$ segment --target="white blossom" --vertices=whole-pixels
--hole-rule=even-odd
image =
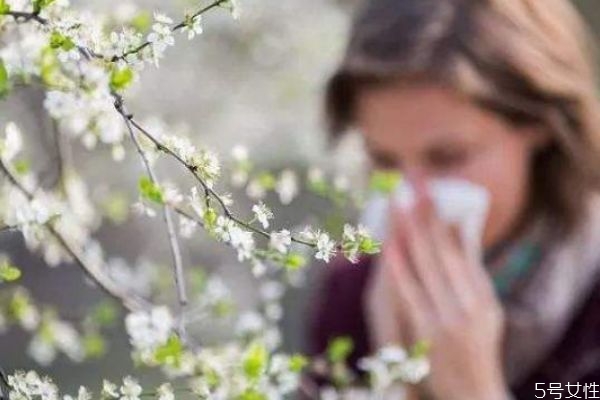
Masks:
[[[200,195],[196,186],[192,187],[192,188],[188,197],[188,202],[190,206],[194,211],[199,218],[204,218],[205,212],[205,206],[202,198],[201,200]]]
[[[248,160],[248,149],[245,147],[241,145],[238,145],[234,146],[231,152],[233,159],[237,162],[244,162]]]
[[[248,173],[246,170],[242,169],[236,168],[231,173],[230,177],[231,183],[234,187],[239,188],[243,187],[246,183],[248,180]],[[262,197],[257,197],[260,198]]]
[[[58,389],[50,379],[46,377],[42,378],[34,371],[25,372],[17,371],[15,374],[8,376],[8,383],[11,390],[9,398],[30,399],[38,397],[42,400],[58,400]]]
[[[161,385],[160,385],[157,390],[158,400],[175,400],[175,398],[172,387],[169,383],[165,383]]]
[[[259,222],[265,229],[269,227],[269,219],[273,219],[273,212],[263,203],[261,202],[253,206],[252,210],[254,213],[256,218]]]
[[[166,204],[173,206],[175,206],[179,204],[183,201],[183,196],[180,192],[175,186],[170,185],[166,185],[164,186],[163,195],[163,199]]]
[[[140,311],[129,313],[125,319],[125,323],[126,329],[133,347],[143,352],[151,351],[158,346],[166,343],[173,330],[173,319],[167,307],[160,306],[148,311]]]
[[[45,340],[40,336],[36,335],[30,342],[27,349],[27,353],[34,361],[43,366],[49,366],[55,359],[57,355],[57,351],[55,347],[49,342]]]
[[[140,200],[132,204],[132,208],[133,212],[137,214],[142,216],[146,216],[152,218],[156,217],[156,211],[152,208],[147,205],[144,201]]]
[[[187,22],[182,29],[183,32],[186,33],[189,40],[193,39],[196,35],[199,35],[203,33],[202,19],[202,15],[199,15],[190,20],[188,24]]]
[[[269,302],[278,301],[283,295],[285,291],[285,288],[283,284],[277,281],[266,281],[260,288],[260,292],[262,300]]]
[[[238,251],[238,260],[241,261],[252,258],[255,247],[255,243],[252,232],[244,230],[237,226],[236,222],[229,218],[224,216],[219,216],[217,219],[215,230],[216,235],[223,241],[232,245]]]
[[[325,233],[319,233],[316,244],[318,250],[315,256],[317,259],[321,259],[325,261],[325,262],[329,262],[331,258],[335,255],[335,247],[336,245],[334,241],[330,239],[329,235]]]
[[[308,175],[307,173],[309,183],[314,184],[321,182],[325,179],[323,170],[317,167],[311,167],[308,172]]]
[[[341,192],[343,192],[347,191],[350,187],[350,182],[347,176],[339,175],[335,177],[334,181],[334,185],[335,189]]]
[[[227,242],[231,241],[231,236],[230,232],[235,226],[235,222],[231,219],[227,217],[223,216],[218,216],[216,223],[215,232],[220,240]]]
[[[405,350],[398,346],[389,345],[380,349],[372,356],[361,359],[358,364],[359,368],[369,373],[370,375],[374,390],[380,392],[390,389],[395,383],[400,382],[417,383],[423,379],[429,372],[429,361],[423,357],[409,357]]]
[[[140,396],[142,393],[142,388],[139,384],[137,380],[129,376],[128,376],[123,379],[123,382],[120,388],[120,394],[121,392],[120,400],[139,400]]]
[[[264,312],[267,318],[268,318],[273,321],[277,321],[281,319],[283,316],[283,309],[281,305],[276,303],[270,303],[265,306],[265,310]]]
[[[119,285],[124,288],[132,292],[140,295],[147,296],[151,294],[153,281],[155,281],[158,274],[156,265],[142,259],[134,265],[129,265],[123,258],[113,257],[106,261],[101,260],[101,265],[106,268],[109,277]]]
[[[258,333],[263,330],[265,326],[265,322],[263,317],[258,313],[254,311],[250,311],[242,314],[240,317],[236,326],[236,330],[237,334],[241,336],[254,335]]]
[[[11,161],[17,154],[21,152],[23,145],[22,134],[20,130],[17,125],[13,122],[7,122],[5,129],[5,135],[4,139],[0,143],[0,156],[3,160],[7,161]]]
[[[204,178],[206,185],[210,188],[212,188],[215,180],[218,178],[220,171],[220,164],[218,159],[216,155],[210,151],[204,150],[197,154],[195,154],[191,163],[196,167],[199,174]]]
[[[382,361],[389,363],[400,363],[406,360],[408,356],[407,352],[401,347],[397,346],[385,346],[378,350],[378,357],[380,357]]]
[[[234,166],[230,172],[230,179],[233,186],[239,188],[243,187],[247,183],[249,176],[249,167],[248,152],[247,148],[241,145],[237,145],[232,148],[231,155],[234,162]],[[252,197],[255,198],[263,198],[260,196],[258,197]]]
[[[270,233],[270,239],[269,243],[270,247],[277,251],[281,253],[287,253],[288,249],[292,242],[291,235],[290,231],[284,229],[276,233],[275,231]]]
[[[261,199],[265,197],[266,195],[266,190],[263,186],[258,179],[254,179],[247,185],[246,189],[246,193],[250,198],[255,199]]]
[[[233,19],[238,20],[241,16],[241,8],[238,0],[228,0],[229,6]]]
[[[165,134],[163,133],[159,135],[160,139],[165,146],[175,153],[182,159],[187,163],[192,163],[197,152],[196,148],[188,138],[180,136],[169,134]],[[159,131],[163,129],[159,129]]]
[[[117,385],[105,379],[103,381],[101,393],[103,397],[115,398],[119,398],[119,394]]]
[[[285,205],[290,204],[297,195],[299,191],[298,180],[297,176],[294,171],[288,170],[284,170],[280,175],[276,185],[275,191],[278,193],[281,203]]]
[[[174,22],[166,15],[159,13],[155,13],[154,16],[155,22],[152,26],[152,32],[148,34],[147,39],[151,44],[153,60],[155,65],[158,66],[159,59],[162,58],[164,52],[168,46],[174,45],[175,41],[170,25]]]
[[[104,43],[104,52],[114,57],[119,57],[132,51],[140,46],[143,42],[143,35],[133,29],[125,27],[120,32],[111,32],[107,43]],[[143,65],[138,54],[129,54],[126,58],[126,62],[135,67],[137,66],[141,67]]]
[[[41,54],[47,43],[47,36],[40,32],[22,27],[24,34],[17,38],[12,38],[4,47],[0,49],[0,58],[4,63],[9,76],[14,76],[21,73],[26,78],[38,73],[39,69],[39,61]],[[17,6],[12,9],[24,9]],[[32,2],[26,1],[27,6]]]
[[[342,239],[342,243],[341,247],[344,255],[347,259],[353,263],[357,263],[359,260],[359,256],[361,251],[369,253],[377,252],[380,244],[373,240],[370,234],[364,226],[360,225],[356,228],[348,224],[345,224]]]
[[[423,357],[416,358],[410,359],[405,362],[401,364],[399,375],[402,380],[409,383],[416,383],[420,381],[429,374],[430,370],[430,364],[428,360]]]
[[[335,255],[336,251],[336,243],[332,240],[328,234],[319,230],[314,231],[308,227],[299,235],[304,239],[312,243],[317,247],[316,258],[324,260],[325,262],[329,262],[331,258]]]
[[[184,216],[180,216],[179,219],[179,229],[180,235],[184,238],[188,239],[191,238],[196,231],[198,226],[197,222]]]
[[[75,139],[87,149],[107,150],[115,161],[125,160],[126,150],[123,140],[128,132],[122,116],[115,108],[115,91],[119,92],[117,72],[127,72],[123,79],[138,81],[142,69],[152,60],[157,65],[166,49],[175,43],[173,28],[178,25],[190,40],[203,32],[202,16],[188,17],[181,26],[163,14],[155,13],[150,32],[146,35],[126,27],[109,33],[114,26],[136,25],[137,10],[133,4],[122,2],[115,6],[111,16],[103,16],[90,12],[67,9],[68,0],[43,1],[38,11],[31,0],[4,0],[13,11],[35,12],[42,20],[5,18],[0,24],[7,37],[0,54],[10,80],[18,83],[42,82],[46,88],[44,106],[48,114],[57,124],[57,132],[69,141]],[[34,196],[30,199],[5,180],[0,190],[0,219],[8,225],[19,226],[28,249],[38,250],[50,265],[73,259],[47,229],[49,223],[92,273],[102,273],[123,292],[150,297],[157,272],[147,271],[139,262],[133,267],[117,257],[105,260],[102,248],[94,237],[100,221],[90,197],[107,189],[88,186],[85,180],[66,169],[60,190],[41,189],[36,176],[8,163],[17,159],[23,147],[22,135],[14,123],[9,122],[0,141],[0,158],[20,173],[17,178]],[[193,390],[204,398],[215,400],[240,398],[250,386],[267,399],[281,399],[294,392],[298,385],[298,374],[290,371],[290,358],[272,351],[282,342],[277,323],[284,313],[280,303],[286,287],[278,281],[267,280],[259,289],[260,301],[257,310],[243,313],[235,325],[236,333],[261,342],[269,351],[261,379],[251,381],[239,364],[249,349],[245,339],[183,352],[177,365],[165,367],[164,372],[170,377],[200,375],[193,379]],[[235,249],[240,261],[249,260],[256,276],[279,271],[277,266],[263,263],[259,255],[265,254],[284,259],[292,244],[291,232],[285,229],[269,232],[268,250],[257,250],[253,231],[218,207],[216,200],[229,207],[233,201],[231,195],[211,193],[211,204],[207,203],[199,185],[185,198],[176,187],[164,187],[162,194],[166,205],[177,206],[185,200],[194,214],[207,223],[209,232]],[[87,323],[80,328],[34,305],[27,296],[17,291],[19,306],[9,320],[0,313],[0,329],[14,320],[32,335],[27,351],[41,365],[47,365],[62,353],[74,361],[81,361],[86,353],[80,330],[87,333]],[[166,148],[211,189],[217,184],[221,167],[215,153],[197,147],[185,135],[173,134],[173,128],[162,123],[160,128],[142,123],[165,148],[140,133],[140,144],[151,165]],[[274,214],[260,199],[273,189],[283,204],[291,203],[299,192],[297,174],[286,169],[274,178],[248,180],[252,169],[246,148],[237,145],[233,150],[232,181],[240,188],[247,184],[246,192],[259,203],[251,208],[257,222],[267,231]],[[159,349],[173,336],[174,320],[166,306],[131,312],[124,319],[136,362],[149,365]],[[59,400],[59,391],[50,379],[31,372],[18,372],[8,378],[10,398],[14,400]],[[408,381],[416,381],[429,370],[424,360],[404,360],[401,352],[391,350],[379,354],[378,363],[401,364],[391,376],[402,376]],[[139,400],[144,397],[142,388],[135,378],[125,377],[120,385],[104,380],[101,393],[102,399]],[[198,303],[215,311],[225,309],[221,305],[234,304],[230,292],[212,276],[207,282]],[[316,257],[328,261],[335,254],[336,244],[325,231],[309,231],[310,241],[316,248]],[[344,229],[344,243],[353,252],[364,238],[360,230],[349,226]],[[200,222],[179,216],[179,231],[182,237],[192,236]],[[166,382],[156,389],[158,400],[175,400],[173,388]],[[141,214],[156,216],[152,203],[140,200],[131,207]],[[90,400],[92,396],[86,387],[80,386],[76,395],[64,395],[63,400]],[[238,0],[229,0],[221,5],[229,8],[236,19],[241,15]],[[347,187],[348,181],[336,179],[334,185],[339,191]],[[66,46],[49,46],[50,34],[53,42],[68,39]],[[112,172],[127,166],[120,164]],[[209,217],[217,216],[216,225]]]
[[[85,387],[84,386],[80,386],[78,390],[77,400],[90,400],[92,399],[92,395],[89,390]]]
[[[231,242],[232,246],[238,251],[238,260],[243,261],[247,259],[251,259],[255,248],[255,244],[252,232],[246,231],[236,226],[235,226],[230,229],[229,235],[230,233]]]
[[[260,277],[265,275],[267,271],[267,266],[261,260],[257,259],[253,259],[252,262],[252,274],[256,277]]]

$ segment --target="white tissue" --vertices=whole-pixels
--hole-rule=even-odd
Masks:
[[[489,208],[489,194],[486,189],[468,181],[454,178],[429,180],[427,189],[437,214],[441,220],[458,228],[465,251],[471,256],[481,260],[482,256],[482,237]],[[389,198],[380,194],[372,197],[367,204],[363,211],[360,222],[380,241],[384,241],[388,230],[389,212]],[[414,203],[415,199],[414,189],[407,183],[402,183],[397,189],[393,197],[397,203],[401,206],[410,208]]]

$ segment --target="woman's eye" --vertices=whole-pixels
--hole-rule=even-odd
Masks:
[[[398,168],[399,164],[398,160],[394,157],[390,155],[384,154],[371,154],[371,160],[374,166],[378,169],[385,169],[383,170]]]
[[[439,169],[444,169],[455,168],[463,165],[467,160],[470,154],[465,150],[441,150],[432,152],[429,156],[429,162],[432,167]]]

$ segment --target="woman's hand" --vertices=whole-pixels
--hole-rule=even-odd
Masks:
[[[397,342],[409,346],[419,340],[426,340],[430,346],[429,357],[431,364],[431,374],[425,381],[422,388],[438,400],[505,400],[509,398],[508,390],[502,375],[502,369],[500,345],[503,331],[503,312],[494,292],[490,279],[482,266],[466,257],[455,234],[438,219],[422,185],[417,185],[418,198],[417,205],[411,210],[393,209],[394,223],[382,254],[381,265],[372,284],[368,304],[374,339],[381,345]]]

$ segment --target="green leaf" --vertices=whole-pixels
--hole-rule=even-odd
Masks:
[[[327,355],[329,360],[334,363],[343,362],[346,360],[354,348],[354,344],[352,338],[345,336],[337,337],[331,340],[328,345],[327,350]]]
[[[0,98],[4,97],[8,92],[9,90],[9,80],[8,73],[5,66],[4,62],[0,57]]]
[[[117,309],[113,303],[109,301],[103,301],[94,308],[91,314],[93,321],[100,326],[108,326],[112,325],[116,322],[118,313]]]
[[[401,174],[397,172],[393,171],[382,170],[378,170],[373,172],[370,178],[370,190],[378,192],[385,194],[389,194],[393,192],[401,179]]]
[[[215,227],[217,219],[218,219],[218,215],[214,208],[210,207],[205,210],[204,213],[203,217],[203,221],[207,229],[211,229]]]
[[[430,349],[430,344],[428,341],[424,340],[418,340],[412,347],[409,352],[410,356],[414,358],[416,358],[423,357],[427,355]]]
[[[44,8],[51,4],[54,0],[33,0],[33,4],[34,12],[38,13]]]
[[[31,305],[31,300],[27,292],[23,290],[17,290],[13,295],[9,303],[9,315],[16,319],[20,319],[26,311],[30,309]]]
[[[212,311],[215,317],[222,318],[232,314],[231,313],[235,310],[234,304],[231,301],[227,300],[220,300],[222,301],[217,301],[212,307]]]
[[[160,204],[164,204],[164,198],[162,190],[159,186],[155,184],[147,177],[142,177],[139,182],[139,190],[142,197],[150,201]]]
[[[190,269],[189,274],[189,278],[193,288],[195,288],[198,292],[202,292],[206,286],[207,276],[205,270],[201,267],[198,267]]]
[[[99,358],[105,354],[106,354],[106,342],[104,338],[100,334],[96,332],[86,334],[83,338],[83,345],[85,352],[86,356],[90,358]]]
[[[267,399],[266,395],[260,392],[255,389],[247,389],[239,396],[239,400],[265,400]]]
[[[130,24],[133,28],[139,32],[143,33],[149,29],[152,23],[152,18],[150,13],[146,11],[142,11],[135,16],[131,19]]]
[[[243,369],[246,375],[250,379],[258,379],[264,372],[266,370],[268,358],[268,353],[265,346],[257,343],[253,343],[250,347],[245,356],[243,362]]]
[[[284,266],[287,270],[291,271],[295,271],[300,269],[306,265],[306,259],[301,255],[297,253],[290,253],[286,255],[284,262]]]
[[[156,349],[155,353],[155,357],[156,361],[162,364],[178,365],[181,359],[183,351],[183,347],[179,337],[175,335],[171,335],[167,342],[167,343]]]
[[[257,179],[261,187],[266,190],[271,190],[275,188],[277,180],[276,179],[271,173],[267,172],[261,172],[257,178]]]
[[[113,223],[118,224],[123,223],[127,218],[129,211],[129,200],[125,194],[117,192],[113,192],[108,195],[101,204],[102,210],[105,216],[110,219]]]
[[[295,354],[290,357],[289,362],[289,368],[292,372],[299,373],[308,365],[308,359],[304,356],[300,354]]]
[[[5,14],[6,14],[10,11],[10,7],[6,2],[6,0],[0,0],[0,15]]]
[[[126,89],[132,82],[134,77],[134,73],[132,69],[126,66],[122,68],[114,68],[111,73],[110,82],[110,88],[116,91],[120,91]]]
[[[30,165],[28,161],[26,160],[20,159],[22,160],[17,160],[13,163],[13,167],[14,167],[16,172],[20,175],[24,175],[27,174],[30,170]]]
[[[21,271],[16,267],[12,265],[7,261],[4,261],[0,266],[0,280],[4,281],[9,282],[15,281],[21,277]]]
[[[68,51],[74,48],[75,44],[72,39],[60,33],[60,32],[55,31],[51,33],[49,46],[53,49],[59,49],[59,48],[63,50]]]
[[[321,196],[327,196],[330,191],[332,191],[332,190],[327,183],[325,179],[318,179],[316,180],[309,180],[308,185],[309,190],[310,190],[314,193]]]
[[[42,80],[45,84],[50,86],[56,84],[59,74],[59,65],[55,50],[51,46],[47,46],[42,50],[40,62],[41,71],[40,73]]]
[[[381,250],[381,243],[371,238],[367,237],[362,239],[360,242],[359,250],[361,253],[368,254],[376,254],[380,252]]]
[[[217,388],[221,381],[220,377],[217,371],[213,368],[211,368],[207,366],[203,366],[201,369],[201,374],[205,380],[207,385],[210,389],[214,389]]]

